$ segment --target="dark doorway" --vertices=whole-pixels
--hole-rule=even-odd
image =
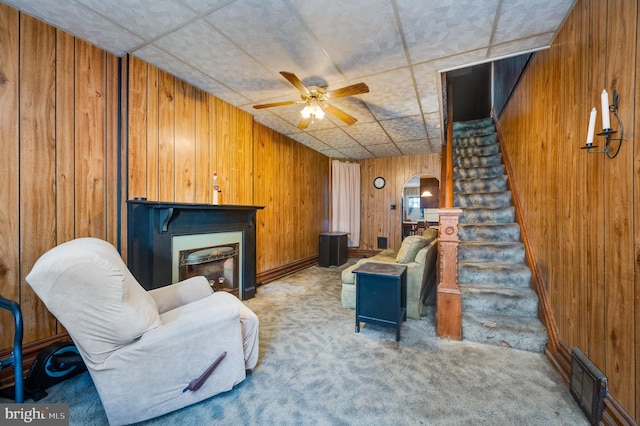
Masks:
[[[447,86],[451,91],[452,99],[450,99],[453,109],[453,121],[465,121],[489,117],[491,110],[491,63],[486,63],[458,70],[447,72]]]

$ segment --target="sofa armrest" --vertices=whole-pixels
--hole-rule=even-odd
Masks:
[[[212,294],[213,292],[207,280],[204,276],[196,276],[174,284],[150,290],[148,292],[153,298],[158,306],[158,310],[160,314],[164,313],[176,308],[199,300]]]

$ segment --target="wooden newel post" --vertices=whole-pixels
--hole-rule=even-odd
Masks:
[[[458,285],[458,223],[461,209],[455,208],[445,208],[439,210],[439,259],[437,297],[437,312],[436,316],[438,336],[458,340],[462,340],[461,299],[461,295]]]

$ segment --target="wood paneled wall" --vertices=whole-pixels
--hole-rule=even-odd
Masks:
[[[422,173],[429,173],[440,179],[440,154],[419,155],[391,157],[361,160],[361,207],[360,250],[378,250],[377,243],[377,237],[386,237],[388,242],[388,248],[399,249],[402,241],[402,190],[404,185],[412,176]],[[373,181],[378,176],[384,177],[386,181],[385,187],[379,190],[374,188]],[[395,210],[391,209],[392,204],[396,206]]]
[[[640,130],[640,120],[635,118],[640,110],[639,13],[637,0],[588,1],[578,0],[550,50],[538,52],[526,71],[499,123],[514,172],[518,192],[558,329],[560,339],[568,348],[579,347],[608,378],[610,392],[626,411],[636,418],[640,417],[640,301],[640,284],[636,259],[640,258],[640,151],[635,149],[636,136]],[[589,114],[594,105],[598,110],[597,128],[602,128],[600,117],[600,94],[604,87],[612,95],[615,88],[620,94],[619,114],[625,128],[624,139],[619,155],[613,160],[601,154],[591,155],[579,148],[585,144]],[[611,124],[617,130],[618,123],[612,113]],[[602,147],[602,139],[596,136],[596,143]]]
[[[267,206],[257,213],[257,258],[258,272],[266,272],[285,265],[298,262],[318,255],[318,233],[328,231],[329,203],[329,158],[256,122],[254,126],[254,183],[255,204]]]
[[[119,58],[3,4],[0,4],[0,153],[0,171],[0,292],[2,296],[20,303],[24,321],[24,342],[28,343],[60,332],[59,326],[24,280],[36,260],[48,249],[76,237],[95,236],[116,244],[118,240],[119,161],[118,138],[118,86]],[[0,326],[3,330],[0,348],[11,347],[13,339],[13,318],[5,311],[0,311]]]
[[[167,73],[132,56],[129,61],[128,198],[145,197],[149,200],[206,203],[212,202],[213,172],[217,171],[221,192],[220,202],[224,204],[244,204],[265,206],[257,215],[257,272],[260,273],[318,255],[318,233],[325,230],[328,213],[328,186],[329,158],[291,139],[254,122],[251,115],[187,84]]]

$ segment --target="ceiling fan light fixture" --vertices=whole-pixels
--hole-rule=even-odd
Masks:
[[[315,106],[315,110],[313,114],[316,118],[321,119],[323,119],[325,115],[325,113],[322,109],[317,103]]]
[[[313,107],[312,109],[311,105],[306,105],[300,112],[303,118],[307,119],[310,118],[313,112]]]
[[[311,101],[301,110],[301,114],[303,118],[307,119],[311,117],[315,118],[320,119],[324,118],[325,113],[316,101]]]

